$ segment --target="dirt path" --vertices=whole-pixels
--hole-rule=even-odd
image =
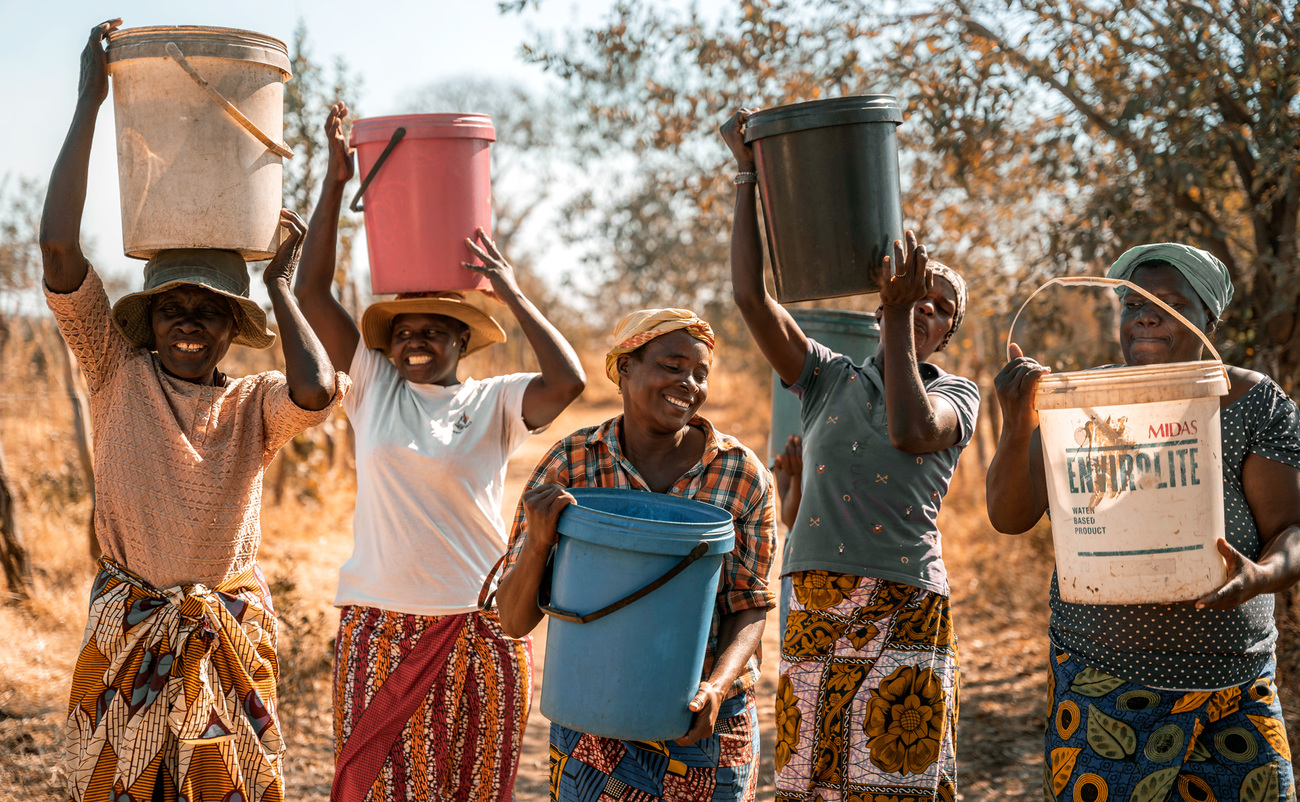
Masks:
[[[263,565],[272,581],[284,632],[280,643],[282,716],[288,752],[284,771],[289,800],[328,800],[333,764],[329,663],[337,617],[328,600],[339,564],[350,550],[350,498],[337,498],[319,507],[264,512]],[[962,661],[962,692],[958,742],[960,799],[973,801],[1040,797],[1045,623],[1041,607],[1008,612],[1013,605],[990,601],[974,578],[954,583],[954,608]],[[0,651],[0,800],[53,802],[63,798],[63,776],[59,761],[68,680],[79,642],[89,566],[61,607],[47,601],[30,612],[5,611],[0,617],[6,644]],[[523,485],[539,458],[560,436],[615,415],[621,407],[612,391],[603,396],[590,393],[541,435],[530,439],[510,463],[505,496],[509,521]],[[515,792],[518,802],[539,802],[548,798],[548,724],[538,708],[545,667],[545,623],[534,633],[535,695]],[[766,658],[758,691],[762,748],[759,799],[773,799],[774,706],[778,648],[776,627],[769,624],[762,644]],[[767,415],[738,403],[713,410],[714,422],[753,445],[761,445]],[[981,563],[960,540],[953,544],[950,572],[961,581],[982,565],[998,566],[999,540],[990,542],[995,555]],[[966,540],[985,537],[986,522],[964,527]],[[1024,598],[1045,598],[1045,589],[1029,588]],[[1031,585],[1044,581],[1041,569],[1024,581]],[[316,516],[303,522],[294,516]],[[72,538],[81,530],[69,526]]]

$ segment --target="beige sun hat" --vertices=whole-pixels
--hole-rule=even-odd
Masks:
[[[235,314],[238,332],[232,343],[265,350],[275,342],[275,334],[267,330],[265,310],[249,298],[250,279],[247,265],[242,257],[234,251],[207,249],[169,249],[157,252],[144,266],[144,290],[121,297],[112,309],[112,319],[119,331],[131,345],[152,349],[155,345],[150,316],[150,305],[152,297],[183,285],[196,285],[231,300]]]
[[[490,315],[474,306],[460,293],[445,292],[404,296],[400,295],[394,300],[377,302],[368,307],[362,317],[361,330],[366,348],[381,350],[388,355],[394,318],[402,314],[425,314],[440,315],[455,319],[466,325],[470,335],[465,355],[493,345],[505,342],[506,336],[504,330]]]

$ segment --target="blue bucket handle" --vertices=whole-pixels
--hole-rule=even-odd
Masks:
[[[542,600],[544,595],[549,598],[549,587],[553,565],[549,560],[542,585],[539,589],[538,607],[546,614],[563,621],[582,624],[589,623],[609,615],[643,598],[666,584],[692,564],[705,556],[709,549],[708,541],[700,541],[684,558],[658,578],[636,591],[596,611],[583,615],[561,610]]]

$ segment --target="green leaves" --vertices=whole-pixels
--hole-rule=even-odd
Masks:
[[[1246,777],[1241,787],[1240,794],[1240,802],[1263,802],[1267,800],[1276,800],[1279,796],[1280,790],[1279,767],[1275,761],[1252,770]]]
[[[1129,802],[1163,802],[1168,798],[1179,773],[1179,767],[1174,766],[1162,769],[1147,775],[1135,788],[1129,799]]]
[[[1115,760],[1122,760],[1133,755],[1137,746],[1137,737],[1133,727],[1106,714],[1093,705],[1089,705],[1087,723],[1087,742],[1094,751],[1103,757]]]
[[[1081,695],[1093,698],[1100,698],[1112,692],[1123,684],[1123,680],[1114,677],[1092,668],[1086,668],[1075,677],[1070,686],[1070,690]]]

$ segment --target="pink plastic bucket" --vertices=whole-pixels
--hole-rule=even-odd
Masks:
[[[491,232],[490,145],[496,137],[490,116],[481,114],[422,114],[361,119],[352,124],[351,141],[356,148],[362,185],[351,207],[364,213],[373,294],[450,290],[489,289],[489,281],[461,266],[461,262],[481,263],[463,243],[479,226]]]

